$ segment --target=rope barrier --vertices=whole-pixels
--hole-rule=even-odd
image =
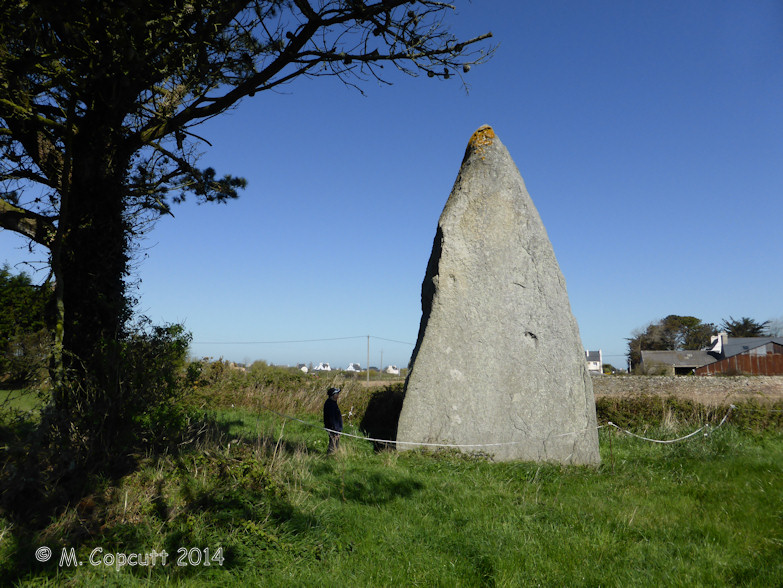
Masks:
[[[546,441],[555,438],[578,434],[591,430],[593,428],[587,428],[582,430],[561,434],[555,435],[545,438],[538,438],[526,439],[522,441],[493,443],[471,444],[456,444],[434,443],[405,441],[395,440],[384,440],[348,434],[340,432],[340,434],[356,438],[380,443],[432,447],[455,448],[476,448],[491,447],[508,446],[526,443],[530,441]],[[330,432],[336,432],[328,429],[324,429]],[[604,425],[597,427],[601,429]]]
[[[710,425],[707,424],[687,435],[676,439],[668,440],[657,440],[638,435],[622,428],[610,421],[608,421],[607,425],[612,426],[626,434],[637,438],[651,442],[663,444],[669,444],[682,441],[694,436],[701,432],[702,430],[709,429]],[[715,430],[721,427],[726,421],[735,407],[734,405],[730,405],[729,410],[715,429]],[[706,437],[709,433],[705,433]]]
[[[432,443],[381,439],[357,435],[331,429],[310,423],[301,419],[261,406],[265,410],[286,419],[299,422],[307,426],[317,428],[330,433],[337,433],[344,436],[377,443],[431,447],[454,448],[478,448],[508,446],[537,441],[546,441],[556,438],[580,434],[592,430],[592,426],[581,430],[549,436],[545,438],[530,438],[520,441],[495,443],[465,444]],[[709,423],[687,435],[676,439],[668,440],[660,440],[644,437],[623,429],[609,420],[606,425],[600,425],[594,428],[597,430],[607,426],[611,426],[628,435],[650,442],[662,444],[669,444],[679,442],[692,437],[704,430],[710,428]],[[729,410],[717,426],[713,430],[720,428],[728,419],[732,411],[737,407],[730,405]],[[705,436],[710,435],[709,431]]]
[[[323,427],[309,423],[301,419],[284,414],[262,406],[262,408],[283,418],[296,421],[311,427],[317,428],[332,433],[338,433],[342,436],[354,438],[365,441],[388,444],[451,448],[474,448],[491,447],[515,445],[528,442],[532,440],[539,441],[546,441],[555,438],[578,434],[591,430],[591,427],[578,431],[554,435],[544,438],[527,439],[522,441],[494,443],[470,444],[456,444],[434,443],[405,441],[395,440],[381,439],[352,434]],[[598,429],[602,428],[607,425],[602,425],[595,428]]]

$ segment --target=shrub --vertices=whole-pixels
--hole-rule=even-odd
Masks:
[[[144,317],[125,336],[116,341],[104,342],[107,350],[102,355],[107,366],[119,367],[117,385],[108,385],[91,372],[84,377],[65,377],[60,385],[52,388],[53,400],[41,413],[41,430],[56,462],[54,468],[98,470],[113,463],[122,469],[127,456],[139,450],[147,450],[152,439],[174,439],[177,431],[153,431],[150,427],[177,427],[184,419],[175,416],[177,402],[182,392],[182,373],[191,335],[180,325],[155,326]]]
[[[733,404],[734,408],[729,404],[710,406],[690,400],[671,396],[638,395],[629,397],[602,397],[596,399],[596,414],[599,422],[610,421],[622,428],[638,430],[661,427],[717,425],[731,408],[730,422],[744,429],[756,432],[771,430],[783,430],[783,402],[779,401],[773,404],[763,404],[752,400]]]
[[[37,385],[45,381],[47,374],[48,362],[51,351],[51,335],[49,331],[42,329],[35,332],[26,332],[18,331],[8,340],[6,356],[0,361],[4,366],[3,370],[8,381],[16,385]]]

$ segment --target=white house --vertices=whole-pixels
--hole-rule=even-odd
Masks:
[[[398,375],[400,374],[400,370],[397,366],[391,365],[390,365],[383,371],[388,374]]]
[[[317,366],[313,368],[315,372],[316,371],[331,371],[332,369],[329,363],[322,362],[317,365]]]
[[[596,351],[585,351],[585,354],[587,363],[588,371],[592,373],[600,374],[603,372],[602,355],[602,350]]]
[[[358,372],[362,371],[359,363],[351,363],[345,371],[350,372]]]

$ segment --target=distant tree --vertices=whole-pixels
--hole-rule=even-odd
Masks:
[[[717,332],[715,325],[710,323],[704,323],[699,319],[695,317],[678,317],[680,321],[674,320],[673,327],[678,331],[677,344],[677,349],[702,349],[708,347],[711,341],[711,337]]]
[[[31,365],[39,364],[43,345],[46,339],[45,308],[50,295],[49,285],[36,286],[25,273],[13,274],[7,263],[0,270],[0,345],[0,379],[9,378],[13,381],[25,378]]]
[[[730,316],[728,320],[724,319],[720,327],[721,331],[725,331],[730,337],[757,337],[764,336],[771,321],[765,321],[760,323],[748,317],[742,317],[737,320]]]
[[[628,355],[632,370],[641,362],[641,350],[650,350],[702,349],[709,345],[711,336],[717,331],[712,323],[703,323],[699,318],[689,316],[670,315],[657,322],[649,324],[643,331],[639,330],[632,332],[632,337],[628,339]]]
[[[197,167],[198,145],[205,143],[193,128],[257,93],[275,89],[295,79],[335,76],[351,87],[369,79],[384,82],[389,69],[443,79],[461,75],[488,55],[473,47],[491,34],[460,41],[445,29],[444,14],[454,7],[436,0],[204,0],[87,0],[63,3],[59,0],[12,0],[0,4],[0,227],[17,233],[49,249],[55,284],[53,402],[63,434],[111,455],[113,437],[127,424],[119,421],[123,405],[136,401],[119,390],[123,341],[127,339],[131,305],[126,288],[131,244],[139,231],[191,193],[201,202],[224,202],[236,197],[245,180]],[[94,431],[73,431],[77,412],[95,411]]]

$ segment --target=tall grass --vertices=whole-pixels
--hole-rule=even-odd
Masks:
[[[274,399],[253,397],[241,407],[205,408],[214,423],[207,433],[177,453],[141,457],[137,470],[119,480],[106,480],[41,532],[25,535],[7,524],[0,531],[1,571],[21,585],[143,585],[147,584],[297,586],[535,586],[780,585],[783,569],[783,434],[772,430],[762,434],[731,425],[671,446],[654,445],[607,428],[599,430],[603,465],[593,468],[527,463],[494,463],[459,453],[377,452],[367,442],[344,437],[338,456],[325,457],[326,441],[318,413],[323,396],[316,390],[313,406],[295,413],[310,426],[254,406]],[[74,547],[84,563],[95,548],[114,553],[136,553],[154,550],[177,554],[177,548],[222,549],[223,565],[123,567],[85,565],[66,568],[34,561],[33,554],[41,544],[50,547],[59,558],[62,548]],[[644,429],[647,436],[671,436],[682,431],[669,421]],[[348,423],[347,432],[359,432],[355,424]],[[350,393],[341,402],[346,413]]]

